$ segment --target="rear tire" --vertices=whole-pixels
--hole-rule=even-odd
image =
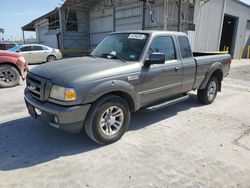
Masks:
[[[215,99],[216,98],[219,86],[219,82],[217,78],[218,77],[212,76],[208,82],[205,88],[203,89],[199,89],[197,94],[198,98],[198,101],[203,104],[211,104]]]
[[[57,58],[53,55],[51,55],[47,57],[47,62],[52,62],[57,60]]]
[[[0,89],[1,87],[4,88],[13,87],[19,85],[20,80],[20,76],[19,72],[14,66],[10,65],[6,64],[8,65],[0,65]]]
[[[108,144],[116,141],[120,139],[128,129],[130,123],[130,119],[131,113],[128,104],[126,100],[120,97],[113,95],[108,95],[103,97],[94,103],[87,115],[84,125],[85,131],[89,138],[99,144]]]

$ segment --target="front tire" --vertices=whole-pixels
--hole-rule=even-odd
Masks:
[[[215,99],[216,98],[219,86],[219,82],[217,78],[218,77],[212,76],[208,82],[205,88],[203,89],[199,89],[197,94],[198,96],[198,101],[203,104],[211,104]]]
[[[0,65],[0,89],[1,87],[4,88],[13,87],[18,85],[20,80],[20,76],[19,72],[14,66],[10,65],[6,64],[8,65]]]
[[[108,144],[116,141],[120,139],[128,129],[130,123],[130,119],[131,113],[128,105],[126,100],[120,97],[112,95],[107,96],[103,97],[93,104],[86,118],[84,125],[85,131],[89,138],[97,143],[102,144]]]

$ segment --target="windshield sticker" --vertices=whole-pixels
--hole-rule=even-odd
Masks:
[[[146,38],[146,35],[142,34],[130,34],[128,38],[128,39],[132,39],[143,40]]]

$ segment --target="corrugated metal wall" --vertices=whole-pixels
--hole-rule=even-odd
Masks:
[[[110,5],[110,1],[106,0],[101,3],[90,9],[90,47],[93,48],[101,41],[107,33],[114,31],[137,30],[145,29],[148,30],[178,30],[178,5],[176,4],[176,0],[155,0],[155,4],[149,4],[149,5],[138,0],[114,0]],[[187,31],[189,24],[193,24],[193,13],[194,5],[193,0],[182,0],[181,31]],[[143,25],[143,18],[144,20],[144,28]]]
[[[57,42],[57,38],[56,34],[58,33],[58,29],[53,31],[49,31],[48,25],[48,21],[47,19],[43,19],[35,24],[36,31],[36,35],[37,41],[40,45],[41,44],[54,48],[58,48]]]
[[[164,0],[156,0],[155,3],[150,5],[152,9],[152,14],[150,14],[150,10],[149,6],[146,6],[145,11],[145,25],[144,29],[147,30],[163,30],[164,26],[164,21],[163,21],[165,16],[164,7]]]
[[[95,47],[104,37],[107,34],[113,31],[113,7],[110,5],[109,7],[109,1],[108,3],[107,0],[102,2],[105,5],[105,4],[108,6],[97,5],[91,9],[90,8],[89,17],[89,24],[90,30],[89,34],[90,40],[90,47],[91,49]]]
[[[125,1],[117,0],[115,1],[114,2],[114,10],[115,18],[114,31],[134,30],[138,30],[142,29],[142,15],[143,9],[142,2],[141,2],[137,0],[131,0]]]
[[[77,9],[69,7],[71,9],[72,9],[76,10],[77,14],[78,26],[78,31],[67,31],[66,28],[66,24],[65,15],[67,11],[67,9],[63,9],[62,12],[62,26],[63,34],[62,32],[63,38],[63,45],[64,49],[87,49],[88,47],[87,25],[87,17],[86,13],[81,10],[82,9]]]
[[[223,23],[224,1],[226,0],[211,0],[204,4],[202,2],[198,1],[196,2],[194,15],[195,31],[196,40],[195,41],[195,51],[214,51],[218,50],[220,41],[221,29]]]
[[[78,32],[69,32],[65,31],[65,13],[68,8],[72,8],[79,7],[74,5],[76,3],[72,0],[67,0],[68,3],[62,11],[62,23],[63,27],[62,30],[64,49],[85,49],[89,48],[92,49],[109,33],[113,31],[138,30],[144,29],[173,30],[177,30],[178,14],[178,5],[176,4],[176,0],[155,0],[154,4],[148,4],[138,0],[107,0],[101,1],[88,9],[84,9],[84,4],[88,1],[82,0],[82,9],[77,9],[78,25]],[[192,21],[193,17],[190,14],[193,0],[182,0],[182,12],[181,31],[188,31],[188,26]]]

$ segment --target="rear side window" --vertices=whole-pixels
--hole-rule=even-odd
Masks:
[[[164,36],[162,37],[157,37],[155,38],[150,46],[148,54],[149,55],[155,52],[165,53],[165,61],[172,60],[176,59],[176,56],[175,49],[172,37],[168,36]]]
[[[45,49],[41,46],[33,46],[33,51],[41,51]]]
[[[179,36],[178,39],[180,46],[182,57],[183,58],[187,58],[192,57],[192,53],[190,45],[187,37],[183,36]]]

